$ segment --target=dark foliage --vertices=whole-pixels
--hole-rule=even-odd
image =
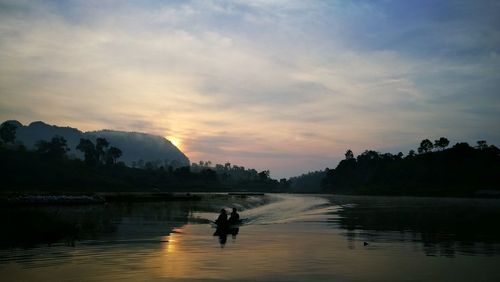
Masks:
[[[416,155],[412,152],[403,159],[402,154],[394,155],[388,153],[384,154],[373,151],[366,151],[355,158],[347,158],[341,161],[335,169],[328,170],[322,184],[324,191],[337,193],[352,194],[409,195],[446,196],[475,196],[483,194],[500,194],[500,150],[494,146],[489,146],[482,142],[475,148],[470,147],[467,143],[458,143],[451,148],[445,149],[449,142],[445,137],[437,140],[435,146],[427,139],[422,142],[419,149],[420,154]],[[436,151],[432,151],[433,147],[438,147]]]
[[[418,149],[418,153],[420,154],[425,153],[432,151],[432,150],[434,146],[432,142],[429,139],[425,139],[421,141],[420,146]]]
[[[120,158],[123,152],[118,148],[113,146],[109,147],[109,142],[104,138],[97,138],[95,146],[91,140],[87,139],[81,138],[79,143],[76,148],[78,150],[84,153],[84,160],[86,164],[93,166],[93,165],[102,164],[111,165],[116,164],[118,158]]]
[[[108,165],[116,164],[118,158],[120,158],[122,154],[122,151],[118,148],[111,146],[107,151],[105,155],[106,157],[106,161],[104,162]]]
[[[15,141],[16,137],[16,127],[14,124],[7,122],[5,122],[0,125],[0,138],[3,143],[12,143]]]
[[[271,178],[269,169],[259,172],[254,169],[249,169],[242,166],[234,165],[230,163],[218,164],[213,165],[211,161],[201,161],[198,163],[194,163],[190,166],[193,173],[203,173],[207,170],[213,171],[214,175],[216,178],[220,188],[224,191],[228,190],[239,191],[266,192],[279,192],[288,191],[289,185],[289,181],[285,179],[276,180]]]
[[[79,143],[76,148],[78,150],[84,153],[84,160],[87,165],[96,165],[98,162],[98,155],[95,146],[91,140],[87,139],[81,138]]]
[[[325,177],[328,170],[328,167],[326,170],[320,171],[309,172],[289,179],[290,185],[290,192],[299,193],[316,193],[321,192],[321,185],[322,181]]]
[[[434,148],[437,148],[441,150],[445,149],[449,144],[449,140],[447,138],[443,137],[439,138],[441,139],[435,140],[434,144]]]
[[[37,148],[36,151],[41,155],[47,158],[54,159],[58,159],[67,158],[66,153],[70,150],[67,145],[67,141],[62,137],[58,136],[54,136],[50,141],[41,140],[36,143],[35,147]]]
[[[1,191],[18,192],[30,191],[49,192],[62,191],[88,192],[107,191],[251,191],[279,191],[288,185],[287,180],[278,181],[270,178],[270,174],[267,170],[259,173],[254,170],[228,164],[224,166],[218,165],[211,167],[211,162],[203,163],[203,166],[173,168],[172,166],[165,167],[148,161],[143,168],[131,168],[118,161],[123,152],[119,148],[112,146],[103,138],[98,138],[95,145],[90,139],[81,139],[76,149],[84,153],[84,161],[77,159],[71,159],[65,154],[69,151],[65,139],[56,135],[49,141],[39,140],[36,151],[27,151],[24,146],[12,147],[0,147]]]

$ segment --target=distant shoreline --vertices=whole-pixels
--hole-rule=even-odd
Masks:
[[[22,193],[18,192],[4,192],[0,194],[0,203],[7,205],[25,206],[56,205],[85,205],[102,204],[120,202],[130,203],[145,202],[189,201],[200,201],[205,199],[238,197],[239,198],[250,196],[265,196],[265,193],[229,192],[180,192],[176,193],[168,192],[95,192],[97,193],[71,192],[66,193],[62,192],[54,193],[41,191],[33,193],[27,192]]]
[[[264,196],[267,194],[274,194],[276,193],[253,192],[185,192],[98,192],[94,193],[76,192],[60,192],[54,193],[50,192],[39,191],[35,192],[4,192],[0,194],[0,203],[9,206],[23,206],[66,205],[70,206],[83,205],[98,205],[110,203],[130,203],[153,202],[186,201],[200,201],[209,199],[220,198],[259,196]],[[285,193],[288,194],[302,194],[332,196],[375,197],[398,197],[421,198],[447,198],[470,199],[500,199],[500,193],[494,190],[489,190],[472,196],[456,196],[414,195],[376,194],[319,193]]]

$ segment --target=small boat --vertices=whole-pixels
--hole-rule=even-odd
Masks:
[[[218,236],[226,234],[236,235],[239,231],[239,227],[244,223],[245,219],[241,219],[236,222],[229,223],[225,224],[218,224],[215,222],[213,222],[214,226],[216,229],[214,236]]]
[[[239,227],[224,227],[226,228],[221,227],[217,227],[216,231],[214,232],[213,236],[233,235],[237,235],[239,232]]]
[[[217,229],[222,228],[235,228],[239,227],[245,223],[246,219],[240,219],[236,222],[229,222],[229,221],[225,224],[218,224],[218,223],[214,221],[212,222]]]

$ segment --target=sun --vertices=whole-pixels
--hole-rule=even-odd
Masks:
[[[174,146],[180,149],[181,145],[181,140],[178,138],[171,136],[166,136],[165,138],[171,142]]]

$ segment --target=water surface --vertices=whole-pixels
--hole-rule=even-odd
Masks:
[[[45,207],[2,210],[3,214],[14,218],[35,216],[39,222],[50,217],[54,232],[50,233],[29,229],[31,233],[42,237],[39,241],[28,236],[6,236],[0,251],[0,276],[3,281],[101,281],[105,280],[146,281],[402,281],[500,281],[500,228],[498,223],[500,204],[498,200],[328,196],[305,195],[266,195],[243,198],[235,197],[210,199],[199,202],[178,202],[117,204],[75,207]],[[241,217],[248,219],[235,236],[229,235],[225,239],[213,235],[215,229],[210,223],[217,215],[217,209],[235,206],[241,209]],[[23,228],[22,224],[17,223],[11,226]]]

